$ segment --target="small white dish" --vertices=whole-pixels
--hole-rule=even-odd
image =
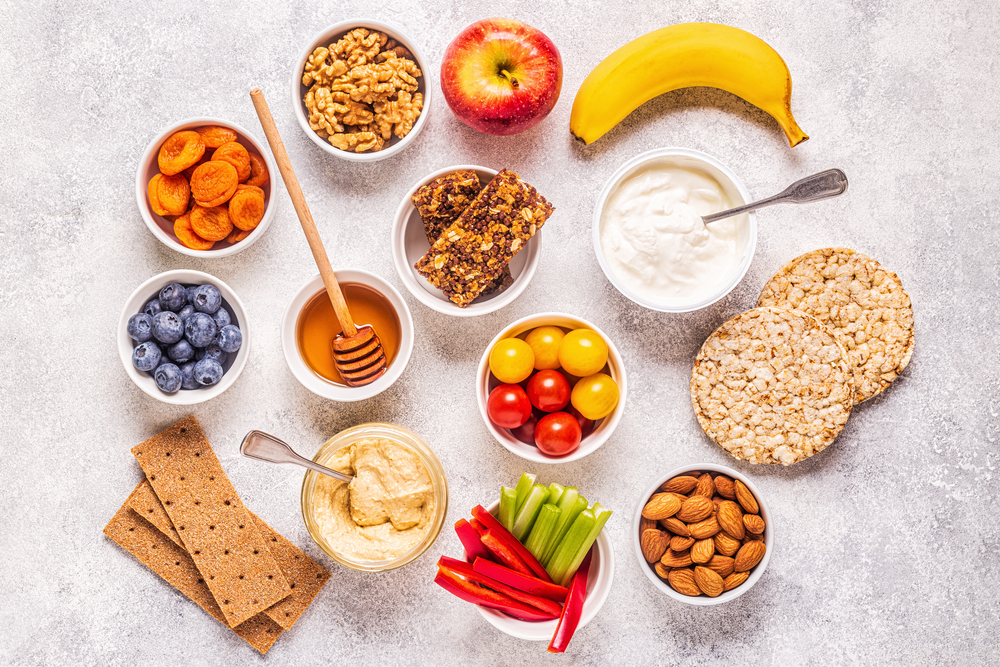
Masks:
[[[527,460],[539,463],[564,463],[581,459],[601,447],[610,437],[620,422],[624,411],[627,395],[627,384],[624,366],[621,356],[615,345],[605,333],[588,321],[565,313],[542,313],[520,319],[503,329],[488,345],[480,361],[476,383],[476,393],[481,416],[487,428],[500,444],[509,451]],[[608,345],[608,368],[619,389],[619,400],[613,411],[586,437],[581,442],[577,450],[563,457],[554,457],[544,454],[536,447],[520,441],[506,430],[495,426],[489,418],[487,410],[491,373],[489,365],[490,353],[497,342],[503,339],[525,335],[534,328],[547,325],[573,329],[591,329],[600,335]]]
[[[689,312],[704,308],[727,296],[742,280],[749,268],[754,256],[757,238],[757,224],[755,211],[748,213],[748,222],[740,239],[744,255],[738,272],[734,274],[733,279],[717,292],[695,301],[677,305],[666,305],[652,301],[631,291],[614,272],[604,255],[601,239],[601,232],[603,213],[608,198],[624,180],[639,170],[652,163],[667,161],[683,166],[700,169],[716,179],[735,207],[751,201],[748,191],[735,172],[713,156],[691,149],[672,147],[652,150],[638,155],[625,163],[615,171],[605,184],[598,197],[593,216],[592,227],[592,238],[598,262],[608,279],[624,296],[643,307],[662,312]]]
[[[372,162],[382,160],[398,154],[413,142],[425,126],[434,87],[430,69],[415,43],[393,24],[366,18],[357,18],[338,22],[328,27],[310,41],[305,49],[295,61],[291,81],[291,95],[294,112],[301,128],[314,143],[327,153],[344,160],[359,162]],[[326,139],[320,137],[309,125],[308,114],[303,99],[310,88],[302,84],[304,65],[309,57],[317,47],[327,47],[355,28],[365,28],[382,32],[409,50],[422,73],[418,80],[417,92],[423,95],[423,104],[421,112],[409,133],[401,139],[394,135],[382,151],[358,153],[337,148]]]
[[[525,289],[536,271],[540,256],[541,230],[535,233],[524,249],[515,256],[509,264],[513,283],[504,291],[479,297],[465,308],[460,307],[448,299],[443,292],[432,285],[415,270],[414,265],[430,248],[419,213],[412,203],[411,198],[419,188],[438,177],[460,170],[475,170],[484,188],[499,172],[485,167],[473,165],[458,165],[435,171],[420,180],[406,194],[400,204],[393,223],[391,237],[391,247],[393,262],[399,276],[407,290],[419,301],[431,309],[443,314],[461,317],[473,317],[493,312],[513,302]]]
[[[594,542],[595,549],[587,582],[587,594],[577,631],[581,629],[594,618],[606,602],[613,582],[615,566],[614,552],[607,530],[603,529]],[[485,608],[477,605],[476,609],[492,625],[503,632],[516,638],[533,641],[551,641],[558,624],[558,619],[543,621],[526,621],[514,618],[497,610]],[[486,508],[491,512],[496,513],[499,501]]]
[[[219,118],[203,117],[188,119],[170,127],[151,141],[139,162],[136,181],[136,196],[139,209],[145,223],[154,236],[166,246],[183,254],[199,258],[213,258],[230,256],[245,250],[262,237],[270,225],[275,213],[275,180],[278,176],[277,168],[269,152],[265,150],[264,146],[239,125]],[[157,159],[161,145],[168,137],[177,132],[212,125],[226,127],[237,133],[240,144],[264,158],[269,174],[269,181],[262,186],[265,196],[265,211],[262,220],[248,237],[234,244],[219,240],[211,250],[196,250],[183,245],[174,234],[173,222],[153,212],[148,200],[148,184],[155,174],[160,173]],[[206,153],[215,149],[206,148]]]
[[[696,606],[707,606],[721,604],[734,600],[744,594],[758,582],[767,567],[774,548],[774,526],[767,502],[757,487],[744,475],[728,467],[709,463],[702,463],[683,466],[673,470],[660,478],[643,493],[636,509],[632,524],[632,542],[640,567],[656,588],[677,601]],[[642,510],[652,495],[659,491],[659,487],[669,479],[693,471],[719,473],[744,483],[753,494],[758,504],[761,518],[765,521],[764,542],[766,550],[762,560],[753,568],[749,577],[743,584],[714,598],[703,596],[693,597],[680,594],[658,576],[651,565],[645,560],[640,543],[639,528]]]
[[[359,401],[375,396],[391,386],[403,374],[412,351],[414,336],[413,320],[405,302],[397,290],[376,274],[357,269],[337,269],[335,273],[340,284],[361,283],[374,289],[386,297],[395,309],[399,320],[401,334],[398,351],[385,374],[370,384],[360,387],[347,387],[334,384],[320,377],[307,366],[298,349],[296,329],[299,316],[305,306],[316,294],[326,290],[321,277],[318,273],[298,291],[285,311],[281,325],[281,339],[284,356],[290,371],[303,386],[321,397],[336,401],[347,402]]]
[[[126,302],[119,319],[117,330],[117,339],[119,354],[127,375],[145,393],[165,403],[176,405],[195,405],[216,397],[234,384],[246,365],[251,345],[251,334],[245,307],[234,291],[223,281],[207,273],[190,270],[174,270],[159,274],[149,279],[136,288]],[[153,298],[157,298],[161,289],[170,283],[178,283],[186,286],[202,284],[211,284],[218,288],[223,298],[223,307],[229,311],[232,323],[239,327],[242,337],[242,345],[235,355],[230,355],[223,367],[224,373],[221,380],[214,385],[191,390],[180,389],[173,394],[167,394],[158,388],[151,374],[136,369],[132,362],[133,342],[127,331],[128,321],[134,315],[142,312],[143,307]]]

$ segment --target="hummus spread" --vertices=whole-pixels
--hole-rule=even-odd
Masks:
[[[382,438],[366,438],[338,450],[324,465],[338,471],[356,476],[351,486],[327,476],[320,475],[313,492],[314,516],[323,537],[342,556],[355,561],[382,561],[402,556],[416,546],[428,532],[434,519],[436,498],[428,471],[414,452],[395,441]]]

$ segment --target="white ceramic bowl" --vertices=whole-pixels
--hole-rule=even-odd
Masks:
[[[730,468],[710,463],[702,463],[680,467],[661,477],[644,492],[636,508],[632,526],[632,542],[640,567],[656,588],[673,599],[690,605],[703,606],[722,604],[736,599],[754,586],[764,573],[774,548],[774,526],[767,502],[757,487],[745,476]],[[653,568],[644,558],[640,544],[639,527],[642,509],[654,493],[658,492],[660,486],[672,478],[692,471],[719,473],[742,482],[750,489],[757,501],[761,517],[765,522],[764,542],[766,549],[764,556],[758,565],[753,568],[749,577],[743,584],[714,598],[703,596],[693,597],[680,594],[656,574]]]
[[[264,146],[239,125],[219,118],[204,117],[185,120],[168,128],[150,142],[139,162],[136,180],[136,195],[138,207],[147,226],[156,238],[170,248],[189,256],[201,258],[223,257],[235,254],[249,247],[264,235],[275,214],[275,180],[278,176],[277,168],[269,152],[265,150]],[[248,237],[234,245],[220,240],[209,250],[198,250],[189,248],[181,243],[174,234],[171,221],[153,212],[148,200],[148,183],[159,170],[157,159],[160,147],[167,138],[176,132],[211,125],[217,125],[231,129],[237,133],[239,142],[249,150],[263,157],[269,171],[269,180],[262,188],[265,194],[265,211],[262,220]],[[215,149],[206,148],[206,153]]]
[[[395,25],[378,20],[359,18],[339,22],[328,27],[310,41],[294,63],[291,82],[291,100],[296,117],[302,129],[311,140],[324,151],[344,160],[360,162],[372,162],[388,158],[401,152],[415,140],[426,124],[428,112],[430,108],[433,88],[432,73],[415,42],[408,37]],[[393,135],[388,145],[380,151],[359,153],[338,149],[309,128],[308,113],[303,100],[310,87],[301,84],[305,63],[316,48],[329,46],[351,30],[360,27],[383,32],[409,50],[422,73],[418,80],[418,92],[423,95],[423,106],[421,112],[409,133],[402,140]]]
[[[606,602],[613,582],[615,565],[613,548],[607,530],[602,530],[595,542],[595,548],[587,583],[587,594],[577,632],[594,618]],[[520,639],[535,641],[551,641],[558,624],[558,619],[543,621],[526,621],[514,618],[496,610],[476,606],[477,610],[490,624],[507,634]],[[499,501],[487,508],[491,512],[496,513]]]
[[[723,298],[737,286],[748,271],[754,255],[757,237],[757,225],[755,212],[750,212],[740,240],[745,255],[738,270],[732,280],[717,292],[697,300],[677,305],[664,305],[634,293],[615,274],[604,255],[601,239],[602,218],[606,202],[612,192],[628,177],[649,164],[666,160],[684,166],[694,167],[707,173],[716,179],[735,207],[751,201],[748,191],[737,175],[723,163],[712,156],[697,150],[672,147],[648,151],[628,161],[616,170],[608,180],[599,194],[594,211],[592,226],[592,235],[595,252],[601,268],[611,283],[625,296],[639,305],[649,309],[664,312],[688,312],[704,308]]]
[[[496,311],[514,301],[525,289],[536,271],[540,255],[541,229],[534,235],[523,250],[517,254],[508,265],[514,282],[504,291],[480,297],[465,308],[461,308],[449,300],[442,291],[432,285],[414,269],[414,265],[430,248],[419,213],[412,204],[411,197],[421,187],[432,180],[446,174],[465,169],[476,171],[484,187],[498,172],[489,168],[473,165],[457,165],[436,171],[423,178],[412,187],[403,198],[397,211],[392,227],[391,248],[394,265],[403,284],[416,299],[433,310],[444,314],[462,317],[472,317]]]
[[[207,273],[190,270],[173,270],[154,276],[140,285],[127,300],[120,316],[117,329],[117,338],[119,354],[127,375],[142,391],[163,402],[176,405],[194,405],[211,399],[219,395],[235,383],[246,364],[251,346],[251,334],[245,307],[234,291],[223,281]],[[223,299],[223,307],[229,311],[232,323],[238,326],[242,335],[242,345],[235,355],[230,355],[223,367],[224,375],[217,384],[192,390],[179,389],[175,394],[167,394],[158,388],[153,377],[148,373],[137,370],[132,363],[133,343],[127,332],[128,322],[132,315],[140,313],[147,302],[157,297],[161,289],[171,283],[179,283],[185,285],[210,283],[219,289]]]
[[[617,427],[623,415],[627,396],[627,384],[624,366],[621,356],[615,345],[605,333],[589,321],[564,313],[542,313],[520,319],[502,330],[489,344],[481,359],[476,382],[476,393],[481,416],[488,430],[507,450],[525,459],[539,463],[564,463],[580,459],[595,451],[607,441]],[[542,453],[537,447],[521,442],[506,430],[496,427],[489,418],[487,410],[491,373],[489,365],[490,353],[496,343],[504,338],[517,337],[543,325],[550,325],[572,329],[589,328],[598,333],[608,345],[608,367],[610,375],[618,385],[620,394],[617,406],[581,443],[577,450],[563,457],[552,457]]]
[[[303,386],[321,397],[336,401],[349,402],[363,400],[379,394],[393,384],[404,371],[412,351],[414,332],[411,314],[399,292],[387,282],[373,273],[354,269],[339,269],[335,271],[339,283],[360,283],[371,287],[386,297],[395,309],[399,320],[401,335],[398,351],[387,372],[371,384],[360,387],[347,387],[334,384],[323,379],[308,367],[299,352],[296,340],[296,326],[300,313],[313,296],[325,289],[321,276],[317,274],[299,290],[285,311],[281,325],[281,341],[286,362],[293,375]]]

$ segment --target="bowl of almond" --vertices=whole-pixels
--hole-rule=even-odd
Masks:
[[[644,493],[633,522],[633,543],[641,568],[657,588],[676,600],[692,605],[713,605],[731,601],[746,592],[759,580],[767,566],[773,546],[773,529],[768,508],[755,485],[743,475],[727,467],[705,463],[679,468],[660,478]]]

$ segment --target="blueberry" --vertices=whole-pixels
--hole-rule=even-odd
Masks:
[[[195,380],[194,375],[195,362],[189,362],[180,366],[180,370],[182,377],[182,388],[186,390],[198,389],[201,385]]]
[[[229,312],[224,308],[220,307],[212,316],[220,330],[225,326],[231,324],[231,318]]]
[[[195,357],[195,348],[186,339],[182,339],[167,348],[167,356],[172,360],[179,363],[187,362]]]
[[[151,371],[157,366],[161,358],[162,354],[158,345],[151,341],[147,341],[139,344],[133,351],[132,360],[135,368],[141,371]]]
[[[129,320],[127,327],[128,335],[134,340],[140,343],[148,341],[152,336],[152,317],[144,313],[140,313],[132,316]]]
[[[184,321],[192,314],[196,312],[193,306],[189,304],[182,307],[177,313],[181,320]]]
[[[159,303],[162,310],[177,312],[185,305],[187,300],[185,288],[181,285],[176,283],[171,283],[162,288],[159,294]]]
[[[206,358],[195,363],[193,374],[195,379],[200,385],[205,386],[213,385],[221,379],[223,374],[223,370],[220,364],[214,360]]]
[[[195,359],[200,360],[204,358],[208,358],[216,360],[220,365],[225,363],[228,356],[216,343],[213,343],[207,347],[195,349]]]
[[[215,322],[210,315],[200,312],[196,312],[187,319],[183,324],[184,334],[189,342],[195,347],[199,348],[206,347],[212,344],[217,334],[218,330]]]
[[[159,298],[154,298],[145,305],[143,309],[143,312],[151,317],[162,311],[162,308],[159,302]]]
[[[177,315],[176,313],[169,311],[161,311],[153,317],[152,333],[154,338],[161,343],[170,344],[175,343],[181,339],[184,335],[184,324]]]
[[[157,367],[154,374],[154,379],[158,387],[166,393],[175,393],[181,388],[183,379],[179,367],[171,363],[165,363]]]
[[[194,290],[192,304],[198,312],[213,314],[220,308],[222,300],[221,294],[215,286],[209,284],[205,284],[199,286]]]
[[[233,353],[238,351],[242,343],[242,335],[240,329],[233,325],[226,325],[220,329],[217,344],[221,350],[228,353]]]
[[[186,304],[193,304],[194,292],[198,287],[197,285],[193,285],[185,288],[186,298]]]

